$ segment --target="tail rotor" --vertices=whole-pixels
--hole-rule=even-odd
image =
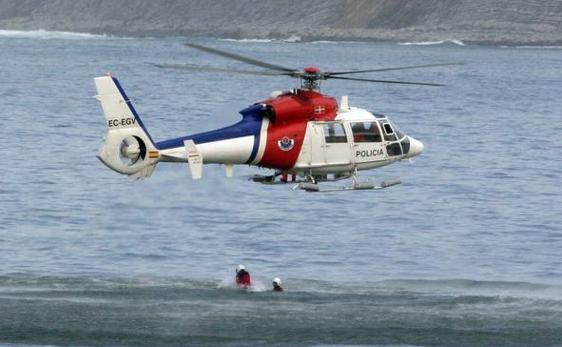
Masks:
[[[146,145],[142,139],[137,136],[129,135],[122,140],[120,147],[120,158],[123,164],[128,166],[132,166],[136,164],[140,159],[145,160],[147,150]]]

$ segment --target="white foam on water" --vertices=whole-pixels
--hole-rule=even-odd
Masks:
[[[338,41],[322,40],[319,40],[315,41],[308,42],[311,44],[335,44],[346,43],[350,43],[353,41]]]
[[[248,290],[251,292],[264,292],[269,290],[269,288],[267,288],[265,284],[259,281],[254,280],[253,279],[252,284]]]
[[[252,280],[252,284],[250,287],[246,288],[240,288],[237,286],[233,277],[227,277],[229,278],[224,278],[217,284],[217,288],[226,289],[246,290],[250,292],[262,292],[270,290],[263,282],[253,279]]]
[[[272,39],[251,39],[245,38],[241,39],[221,38],[217,39],[220,41],[233,42],[252,43],[267,43],[275,41]]]
[[[240,39],[226,38],[219,38],[218,41],[230,42],[251,43],[264,43],[279,42],[283,42],[292,43],[299,42],[302,40],[300,36],[294,35],[292,35],[288,37],[283,39],[256,39],[244,38]]]
[[[434,45],[449,44],[453,44],[461,46],[466,46],[465,43],[460,40],[452,39],[448,39],[450,40],[430,41],[410,42],[397,43],[400,45],[416,45],[425,46]]]
[[[301,37],[297,35],[291,35],[291,36],[287,38],[282,40],[282,41],[290,43],[299,42],[301,41]]]
[[[61,31],[50,31],[42,29],[38,30],[23,31],[21,30],[0,30],[0,38],[21,38],[44,39],[104,39],[110,37],[104,34],[101,35],[86,33],[69,32]]]

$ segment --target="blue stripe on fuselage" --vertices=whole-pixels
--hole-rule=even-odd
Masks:
[[[254,136],[254,143],[250,157],[247,162],[248,163],[252,162],[255,158],[257,154],[259,146],[262,121],[262,116],[258,113],[262,108],[262,104],[257,104],[240,111],[243,117],[241,121],[233,125],[223,128],[207,132],[190,135],[183,137],[168,140],[157,143],[156,145],[158,149],[162,150],[179,147],[184,147],[184,140],[193,140],[195,144],[199,144],[250,136]]]

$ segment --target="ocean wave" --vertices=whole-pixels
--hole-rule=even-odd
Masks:
[[[0,346],[5,343],[65,345],[139,345],[178,346],[222,345],[231,347],[261,345],[292,346],[305,344],[314,346],[335,345],[375,345],[394,346],[398,341],[405,345],[434,345],[437,339],[442,346],[475,345],[516,346],[554,346],[562,337],[562,299],[541,299],[521,297],[504,297],[492,293],[530,293],[547,289],[560,291],[560,287],[522,282],[455,280],[392,280],[376,282],[343,283],[286,278],[284,294],[273,292],[255,279],[260,288],[253,290],[235,290],[231,276],[221,281],[202,281],[170,278],[99,278],[8,276],[0,276],[0,332]]]
[[[538,299],[562,301],[562,286],[558,285],[536,283],[517,281],[483,281],[463,279],[451,279],[429,280],[407,279],[409,280],[388,280],[377,283],[382,288],[387,288],[391,291],[407,291],[415,293],[440,293],[440,294],[460,297],[463,296],[474,296],[504,298]]]
[[[0,30],[0,38],[22,38],[45,39],[105,39],[111,37],[104,34],[100,34],[80,33],[76,32],[54,31],[50,31],[42,29],[37,30],[24,31],[20,30]]]
[[[296,35],[291,35],[290,37],[283,39],[282,40],[282,41],[290,43],[300,42],[302,40],[300,36]]]
[[[558,45],[548,46],[536,46],[528,45],[525,45],[521,46],[516,46],[512,47],[508,46],[501,46],[501,48],[507,48],[526,49],[562,49],[562,46]]]
[[[241,39],[223,38],[219,38],[218,41],[233,42],[252,43],[267,43],[275,41],[276,40],[270,39],[253,39],[245,38]]]
[[[289,279],[284,282],[290,287],[291,291],[316,295],[374,295],[394,293],[399,294],[407,293],[423,295],[432,294],[458,296],[506,297],[521,298],[531,298],[562,301],[562,285],[525,282],[519,281],[484,281],[464,279],[436,279],[432,280],[412,279],[392,279],[373,282],[354,282],[348,283],[332,282],[308,279]],[[113,290],[117,288],[128,288],[132,290],[154,287],[162,289],[204,290],[237,289],[233,277],[224,277],[218,280],[199,280],[170,277],[157,277],[151,276],[127,278],[95,277],[67,277],[45,276],[7,275],[0,277],[0,293],[16,291],[29,291],[54,289],[71,291],[95,288],[99,290]],[[254,278],[251,291],[256,292],[268,291],[269,279],[258,276]]]
[[[228,289],[237,290],[241,289],[237,287],[235,280],[233,277],[226,277],[228,278],[223,278],[219,283],[218,281],[217,288],[220,289]],[[269,291],[269,288],[262,282],[257,280],[253,280],[252,285],[248,288],[247,289],[248,292],[262,292]]]
[[[452,44],[460,46],[466,46],[465,43],[460,40],[452,39],[448,40],[432,41],[408,42],[399,43],[399,45],[418,45],[422,46],[433,45]]]
[[[317,40],[315,41],[311,41],[308,43],[313,44],[334,44],[351,43],[355,43],[357,42],[349,41],[339,41],[321,40]]]
[[[242,38],[242,39],[224,38],[220,38],[217,40],[221,41],[230,42],[253,43],[262,43],[281,42],[294,43],[299,42],[302,40],[300,36],[296,35],[291,35],[290,37],[284,38],[259,39]]]

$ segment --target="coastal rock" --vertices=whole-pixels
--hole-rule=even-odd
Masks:
[[[0,29],[23,30],[49,30],[83,32],[124,36],[201,36],[231,38],[278,38],[299,37],[304,40],[330,39],[347,40],[436,41],[453,39],[469,43],[498,44],[562,45],[562,0],[330,0],[319,1],[311,0],[213,0],[165,0],[161,1],[139,0],[0,0]]]

